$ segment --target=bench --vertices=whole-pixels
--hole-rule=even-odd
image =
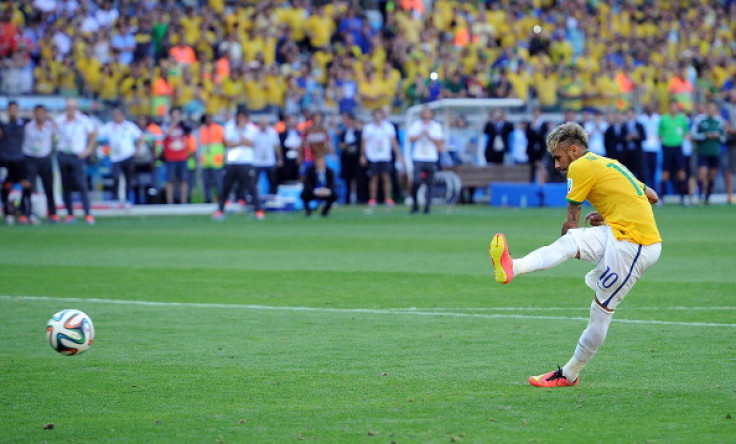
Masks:
[[[473,203],[473,193],[474,189],[479,187],[486,188],[493,182],[518,183],[529,183],[530,173],[530,165],[492,165],[484,166],[456,165],[458,166],[446,167],[445,169],[453,172],[458,175],[461,181],[462,187],[460,198],[460,203]]]

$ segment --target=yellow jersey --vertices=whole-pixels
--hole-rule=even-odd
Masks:
[[[587,200],[605,220],[607,225],[611,227],[616,238],[647,246],[662,241],[655,221],[652,209],[645,192],[646,186],[634,177],[632,173],[623,165],[615,160],[589,152],[569,164],[567,176],[567,201],[578,205]]]

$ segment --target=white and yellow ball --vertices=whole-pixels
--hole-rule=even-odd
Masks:
[[[89,349],[93,342],[95,333],[94,326],[90,317],[82,311],[74,309],[66,309],[55,313],[47,323],[46,331],[48,341],[51,347],[58,352],[66,356],[79,354]]]

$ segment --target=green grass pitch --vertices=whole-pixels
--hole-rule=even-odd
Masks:
[[[489,237],[500,231],[507,235],[513,255],[522,255],[557,238],[565,209],[494,209],[486,207],[437,208],[431,216],[409,215],[405,208],[385,209],[337,208],[328,219],[293,214],[270,214],[265,223],[237,214],[218,224],[205,217],[100,218],[97,226],[0,227],[0,333],[0,442],[133,443],[286,442],[311,441],[337,443],[635,442],[736,442],[736,207],[681,208],[665,206],[655,210],[665,242],[660,262],[643,276],[618,310],[604,345],[582,374],[578,387],[551,390],[530,387],[525,379],[567,362],[585,325],[592,294],[582,281],[591,264],[572,260],[555,269],[520,277],[507,287],[494,283],[487,253]],[[81,356],[67,357],[55,353],[45,342],[45,321],[62,308],[79,308],[92,316],[97,332],[94,346]]]

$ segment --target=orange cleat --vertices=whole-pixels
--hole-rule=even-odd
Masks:
[[[557,370],[537,376],[532,376],[527,379],[532,386],[541,387],[563,387],[574,386],[578,384],[580,378],[578,378],[572,383],[567,380],[562,373],[562,369],[558,367]]]
[[[85,222],[89,225],[93,225],[95,224],[95,220],[93,216],[91,214],[85,216]]]
[[[494,236],[490,244],[489,251],[494,269],[496,281],[505,285],[513,280],[513,261],[508,251],[506,240],[504,235],[499,233]]]
[[[265,219],[265,212],[262,210],[258,210],[260,211],[256,211],[255,215],[257,220],[261,221]]]

